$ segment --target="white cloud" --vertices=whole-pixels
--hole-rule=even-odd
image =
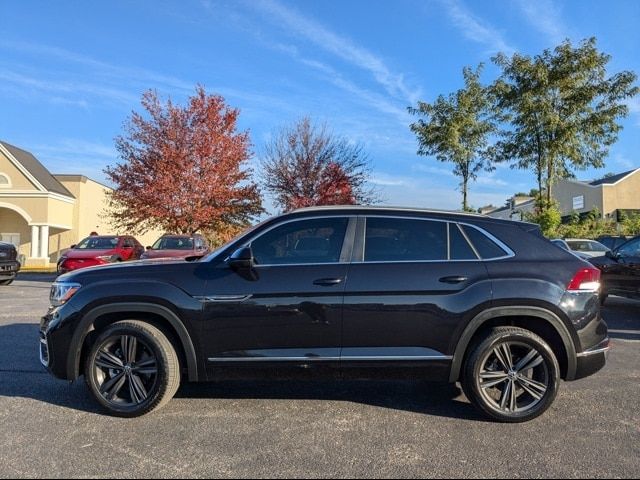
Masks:
[[[44,80],[7,69],[0,69],[0,80],[16,85],[42,92],[52,92],[56,94],[51,99],[52,101],[72,103],[74,102],[86,108],[86,104],[83,98],[78,97],[82,95],[88,95],[100,97],[121,103],[127,105],[131,105],[138,101],[138,97],[135,95],[126,91],[108,86],[81,82],[70,80]],[[61,97],[60,94],[66,94],[68,97]]]
[[[553,45],[557,45],[567,38],[571,36],[568,29],[563,23],[558,5],[548,0],[538,0],[534,1],[528,0],[517,0],[517,4],[528,22],[536,29],[548,38],[549,42]]]
[[[259,9],[268,14],[278,25],[286,27],[290,31],[337,57],[357,67],[369,72],[380,85],[391,95],[411,104],[415,103],[421,96],[421,90],[408,87],[403,74],[393,72],[382,59],[366,49],[353,43],[350,39],[339,35],[329,30],[314,20],[286,7],[275,0],[261,0],[249,2],[250,7]]]
[[[501,52],[508,54],[513,54],[516,50],[504,38],[501,32],[491,25],[472,13],[460,0],[442,0],[449,16],[453,23],[461,32],[467,38],[477,43],[485,45],[491,54]]]

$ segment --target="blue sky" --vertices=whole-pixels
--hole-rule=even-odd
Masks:
[[[497,72],[488,59],[498,51],[535,54],[567,37],[575,41],[597,35],[600,49],[612,55],[611,71],[630,69],[640,73],[640,3],[635,0],[597,1],[504,0],[486,1],[456,0],[347,0],[343,1],[223,0],[68,2],[3,0],[0,4],[2,31],[0,38],[0,138],[31,151],[54,173],[81,173],[104,182],[103,168],[117,160],[112,141],[146,89],[153,88],[181,103],[199,83],[241,110],[240,128],[250,130],[257,158],[271,133],[305,115],[329,124],[334,132],[366,145],[374,170],[372,180],[388,204],[454,209],[459,207],[460,195],[448,165],[416,154],[416,142],[407,125],[414,119],[405,110],[418,99],[430,101],[461,86],[461,68],[487,61],[484,78],[491,82]],[[535,187],[532,174],[503,167],[482,175],[471,188],[471,205],[502,204],[510,194]],[[578,177],[587,179],[640,166],[640,99],[630,102],[632,112],[604,170],[579,172]]]

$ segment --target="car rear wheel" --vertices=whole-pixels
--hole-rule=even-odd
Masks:
[[[85,379],[91,392],[98,402],[113,415],[124,417],[137,417],[161,408],[174,396],[180,384],[180,367],[178,357],[171,343],[161,331],[153,326],[142,321],[128,320],[115,323],[106,328],[97,338],[90,351],[85,364]]]
[[[467,358],[465,366],[462,384],[464,392],[473,404],[493,419],[504,422],[513,423],[528,421],[542,414],[551,406],[558,392],[560,372],[558,361],[548,344],[540,337],[525,329],[513,327],[498,327],[492,329],[489,334],[474,345]]]

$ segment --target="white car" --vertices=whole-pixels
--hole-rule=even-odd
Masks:
[[[609,249],[601,243],[594,240],[586,239],[565,239],[566,242],[571,250],[581,253],[591,258],[596,257],[605,256]]]
[[[552,239],[551,242],[552,243],[561,248],[570,252],[579,258],[583,260],[588,260],[593,257],[584,254],[580,252],[572,250],[564,239]]]

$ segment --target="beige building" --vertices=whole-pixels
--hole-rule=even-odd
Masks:
[[[560,181],[553,189],[552,193],[558,204],[564,218],[575,213],[584,214],[596,209],[606,218],[618,220],[621,213],[631,213],[640,212],[640,168],[589,182],[568,179]]]
[[[53,175],[30,153],[0,140],[0,240],[14,244],[18,248],[20,261],[26,267],[50,267],[56,263],[62,252],[94,231],[102,235],[123,234],[128,232],[118,232],[111,226],[106,215],[108,187],[81,175]],[[150,232],[137,239],[144,245],[150,244],[159,236],[160,232]]]
[[[589,182],[570,179],[561,180],[552,188],[552,194],[558,205],[564,221],[574,214],[583,215],[597,209],[606,218],[619,221],[621,214],[633,214],[640,213],[640,168],[615,175],[611,175],[601,179]],[[487,207],[482,209],[481,213],[496,218],[519,220],[526,214],[535,210],[535,199],[531,197],[514,197],[507,202],[505,207],[491,209]]]

